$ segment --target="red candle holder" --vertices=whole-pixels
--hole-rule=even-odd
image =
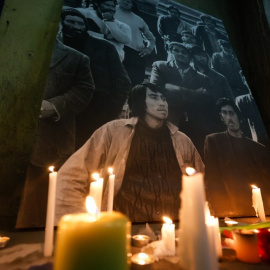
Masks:
[[[258,229],[258,238],[259,252],[259,256],[260,256],[262,260],[270,260],[270,229]]]

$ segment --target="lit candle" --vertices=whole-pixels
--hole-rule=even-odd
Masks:
[[[101,209],[102,201],[103,183],[103,178],[100,178],[98,173],[93,173],[92,176],[95,181],[91,182],[90,187],[90,191],[89,195],[94,198],[94,199],[99,210]]]
[[[205,215],[207,230],[209,241],[210,247],[212,251],[211,250],[211,254],[213,254],[215,253],[217,258],[221,258],[222,256],[222,252],[221,239],[219,231],[219,220],[213,216],[210,215],[209,206],[208,208],[208,203],[206,203]],[[213,264],[217,266],[217,261],[216,258],[213,262]]]
[[[262,199],[261,192],[260,188],[259,188],[254,185],[252,185],[252,206],[254,207],[256,214],[260,219],[263,223],[264,222],[266,221],[264,207]]]
[[[155,261],[153,256],[149,254],[145,253],[136,253],[138,254],[134,254],[131,258],[132,266],[132,270],[148,270],[152,268],[152,265],[154,262]]]
[[[192,168],[187,168],[187,175],[183,175],[182,180],[182,190],[180,195],[181,201],[180,218],[179,243],[181,243],[179,246],[180,264],[183,269],[191,269],[195,270],[204,269],[213,269],[211,262],[218,259],[213,255],[211,253],[205,220],[205,197],[203,177],[203,173],[198,173]]]
[[[149,236],[145,235],[135,235],[133,236],[132,237],[132,245],[136,247],[142,247],[147,245],[149,241]]]
[[[48,194],[47,207],[46,224],[45,231],[44,252],[44,257],[48,257],[52,256],[53,251],[53,247],[54,227],[55,203],[56,189],[57,172],[54,172],[54,166],[50,166],[49,169],[51,172],[49,175],[49,181]]]
[[[54,270],[106,269],[115,270],[128,270],[128,260],[127,255],[130,251],[130,232],[131,224],[126,216],[118,212],[102,212],[98,215],[98,210],[92,198],[86,201],[91,203],[93,205],[86,208],[90,210],[90,213],[77,213],[63,216],[58,225],[55,262]]]
[[[257,233],[253,230],[243,230],[241,231],[235,230],[231,232],[233,232],[233,236],[235,243],[235,249],[237,258],[241,261],[249,263],[259,263],[260,261],[259,252],[258,241],[258,237]]]
[[[113,209],[114,192],[115,175],[113,173],[113,168],[109,168],[109,170],[108,170],[110,174],[108,182],[108,202],[107,211],[112,211]]]
[[[167,217],[163,217],[163,220],[166,222],[162,225],[161,234],[161,239],[163,243],[164,249],[164,254],[168,256],[174,256],[175,254],[175,224],[173,224],[171,219]]]

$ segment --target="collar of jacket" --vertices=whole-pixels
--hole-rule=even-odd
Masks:
[[[131,117],[133,118],[126,119],[125,122],[125,126],[131,126],[132,128],[135,127],[139,119],[138,117]],[[178,128],[173,124],[167,121],[166,120],[166,124],[170,131],[170,134],[173,135],[178,131]]]

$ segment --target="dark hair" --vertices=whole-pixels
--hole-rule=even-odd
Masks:
[[[61,20],[62,22],[64,21],[66,16],[71,15],[71,16],[75,16],[79,17],[83,19],[86,27],[87,27],[87,20],[85,16],[79,11],[73,8],[66,8],[62,10],[61,16]]]
[[[178,8],[173,5],[168,5],[170,6],[167,6],[166,10],[168,11],[173,9],[178,11],[180,17],[181,13]]]
[[[227,105],[231,106],[237,115],[240,121],[241,115],[241,113],[239,109],[234,102],[234,101],[228,98],[219,98],[216,103],[217,109],[219,113],[221,112],[221,108]]]
[[[110,1],[114,2],[115,6],[117,5],[117,1],[115,0],[92,0],[93,8],[96,10],[102,3]]]
[[[129,95],[128,100],[128,105],[132,112],[132,115],[138,117],[144,117],[146,109],[146,104],[145,102],[146,98],[146,94],[147,88],[156,93],[158,92],[166,96],[166,90],[154,84],[150,83],[144,83],[136,85],[132,89],[132,90]]]

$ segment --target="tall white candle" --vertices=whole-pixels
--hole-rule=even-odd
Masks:
[[[212,245],[215,250],[215,253],[218,258],[221,258],[222,256],[222,252],[221,239],[219,229],[219,220],[213,216],[210,215],[210,211],[208,206],[208,202],[207,201],[205,208],[205,216],[208,234],[208,236],[210,241],[210,245]],[[212,246],[211,247],[212,250]]]
[[[203,177],[203,173],[196,173],[194,169],[191,168],[191,175],[183,175],[182,180],[181,202],[180,217],[180,227],[179,242],[182,242],[179,246],[180,264],[183,269],[190,269],[194,270],[209,269],[213,270],[218,268],[213,268],[211,262],[213,258],[211,253],[205,220],[205,197]],[[216,255],[214,259],[217,260]]]
[[[99,210],[101,210],[102,201],[103,183],[103,178],[100,178],[98,173],[95,173],[91,175],[93,177],[95,181],[91,182],[90,187],[90,191],[89,195],[94,199]]]
[[[56,185],[57,176],[57,172],[54,172],[54,167],[52,166],[48,168],[51,172],[49,175],[49,181],[48,194],[47,207],[46,224],[45,231],[44,252],[44,257],[48,257],[52,256],[53,250],[53,245],[54,229],[54,225],[55,205]]]
[[[254,207],[256,214],[260,219],[263,222],[267,221],[266,220],[265,214],[264,207],[262,199],[261,192],[260,188],[259,188],[254,185],[252,185],[252,206]]]
[[[114,193],[115,176],[115,174],[113,174],[113,168],[109,168],[109,172],[110,174],[108,182],[108,200],[107,211],[112,211],[113,209]]]
[[[163,219],[165,222],[162,226],[161,233],[161,237],[162,243],[164,247],[164,254],[165,252],[167,256],[174,256],[175,254],[175,224],[173,224],[171,219],[167,217],[163,217]]]

